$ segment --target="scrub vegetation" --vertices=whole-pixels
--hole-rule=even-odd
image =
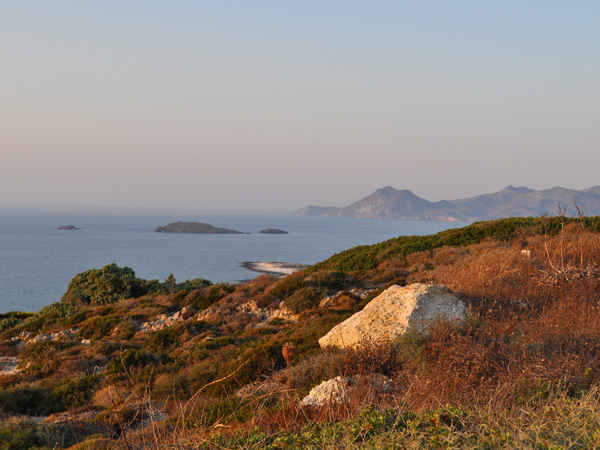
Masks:
[[[266,274],[244,284],[215,284],[199,279],[178,283],[172,276],[163,282],[140,280],[131,269],[111,265],[79,274],[73,279],[61,301],[34,313],[11,313],[0,316],[0,354],[18,363],[18,371],[4,370],[0,378],[0,449],[215,449],[230,448],[259,449],[534,448],[600,448],[600,217],[565,218],[561,213],[556,217],[506,219],[484,222],[428,236],[401,237],[344,251],[306,270],[280,279]],[[317,341],[334,326],[360,310],[388,286],[417,282],[444,284],[462,295],[469,306],[469,320],[461,324],[439,321],[426,336],[410,331],[399,340],[351,350],[321,349]],[[318,407],[300,406],[300,401],[315,385],[337,376],[353,376],[357,384],[347,395]],[[375,372],[390,380],[384,393],[359,382]]]

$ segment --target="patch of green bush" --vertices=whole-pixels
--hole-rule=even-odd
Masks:
[[[159,354],[164,353],[171,349],[177,344],[179,336],[177,330],[171,327],[165,329],[154,332],[151,333],[147,339],[144,344],[144,349],[151,352]]]
[[[293,312],[297,314],[312,309],[318,305],[322,297],[326,294],[326,290],[322,288],[310,287],[304,287],[297,290],[284,300],[285,305]]]
[[[93,340],[98,340],[110,334],[111,331],[121,322],[121,318],[118,314],[96,317],[95,317],[84,323],[80,328],[78,333],[78,337]]]
[[[0,389],[0,410],[4,413],[8,413],[37,416],[48,414],[47,404],[46,400],[50,394],[50,390],[29,385],[20,385],[4,389]]]
[[[131,268],[127,267],[120,268],[116,264],[112,263],[103,267],[102,269],[90,269],[75,276],[69,284],[66,292],[60,301],[64,303],[80,302],[85,304],[100,305],[114,303],[123,299],[135,297],[147,293],[142,279],[136,278],[135,273]]]
[[[479,222],[460,228],[446,230],[433,235],[417,236],[402,236],[385,241],[378,244],[359,246],[339,253],[307,269],[306,272],[317,272],[325,269],[330,270],[348,272],[375,269],[381,262],[392,259],[398,256],[406,256],[413,253],[435,249],[444,246],[463,246],[480,243],[486,239],[492,239],[504,242],[515,236],[519,231],[526,230],[539,235],[545,233],[552,235],[559,233],[563,226],[580,221],[576,218],[549,217],[545,220],[544,218],[518,217]],[[600,216],[583,218],[581,223],[588,229],[595,231],[600,231]]]
[[[50,413],[54,413],[81,406],[88,400],[99,385],[100,379],[100,375],[88,375],[73,379],[65,379],[56,384],[46,400],[46,410]]]
[[[189,293],[185,298],[185,303],[189,305],[193,306],[199,310],[204,310],[226,296],[234,292],[235,291],[235,287],[225,284],[218,284],[200,289],[196,289]]]
[[[6,428],[0,428],[0,450],[51,450],[53,447],[46,446],[43,437],[34,430],[29,428],[23,429],[22,428],[16,429]]]
[[[154,357],[141,349],[132,348],[124,350],[121,354],[114,357],[108,363],[106,370],[108,374],[112,374],[123,373],[133,368],[141,367],[149,363],[155,362]]]

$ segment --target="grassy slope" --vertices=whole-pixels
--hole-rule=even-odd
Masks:
[[[430,236],[399,237],[373,246],[358,247],[333,256],[304,272],[278,280],[266,275],[244,285],[198,287],[193,283],[155,286],[139,297],[105,305],[74,302],[55,304],[32,316],[17,314],[5,315],[0,323],[2,355],[20,357],[25,371],[0,379],[0,403],[5,414],[45,415],[65,411],[93,414],[78,425],[16,426],[7,416],[0,441],[15,448],[66,446],[98,431],[103,437],[89,438],[85,448],[102,448],[114,444],[124,448],[136,441],[140,448],[202,448],[295,448],[344,448],[393,448],[389,442],[454,447],[509,445],[522,448],[547,441],[561,446],[571,438],[583,447],[597,438],[598,408],[595,391],[600,372],[600,320],[597,312],[600,290],[596,265],[600,258],[599,217],[581,221],[521,218],[484,222]],[[422,280],[446,284],[465,295],[473,313],[465,326],[440,324],[429,337],[412,336],[383,348],[346,353],[322,353],[316,341],[334,325],[364,306],[387,282],[400,279],[408,282]],[[382,397],[372,397],[370,410],[358,396],[348,404],[316,412],[290,406],[289,395],[298,400],[321,381],[342,373],[359,374],[366,371],[383,373],[394,381],[394,390]],[[161,331],[138,331],[139,323],[178,311],[189,304],[203,311],[210,306],[202,320],[192,319]],[[251,301],[259,308],[276,309],[281,300],[301,314],[296,324],[278,318],[257,329],[257,320],[238,307]],[[17,346],[10,339],[24,331],[48,333],[76,327],[76,337]],[[281,350],[286,341],[296,345],[289,381]],[[170,421],[153,422],[147,412],[158,404],[172,417]],[[351,293],[334,295],[355,288],[375,289],[365,301]],[[146,411],[146,428],[153,436],[127,428],[140,423],[142,409]],[[330,307],[318,308],[319,301],[329,295],[336,299]],[[106,429],[113,430],[122,438],[107,441]],[[524,247],[532,252],[530,259],[520,254]],[[83,338],[92,340],[90,345],[80,345]]]

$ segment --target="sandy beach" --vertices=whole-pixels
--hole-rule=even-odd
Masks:
[[[241,262],[240,266],[252,271],[256,272],[274,274],[274,275],[283,276],[302,270],[310,266],[308,265],[296,263],[282,262]]]

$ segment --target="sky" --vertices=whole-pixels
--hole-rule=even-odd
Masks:
[[[580,189],[599,185],[600,149],[600,1],[486,1],[210,0],[0,1],[0,205],[41,205],[291,211],[307,205],[345,206],[386,185],[409,190],[430,201],[458,199],[501,190],[508,185],[542,189],[557,186]]]

